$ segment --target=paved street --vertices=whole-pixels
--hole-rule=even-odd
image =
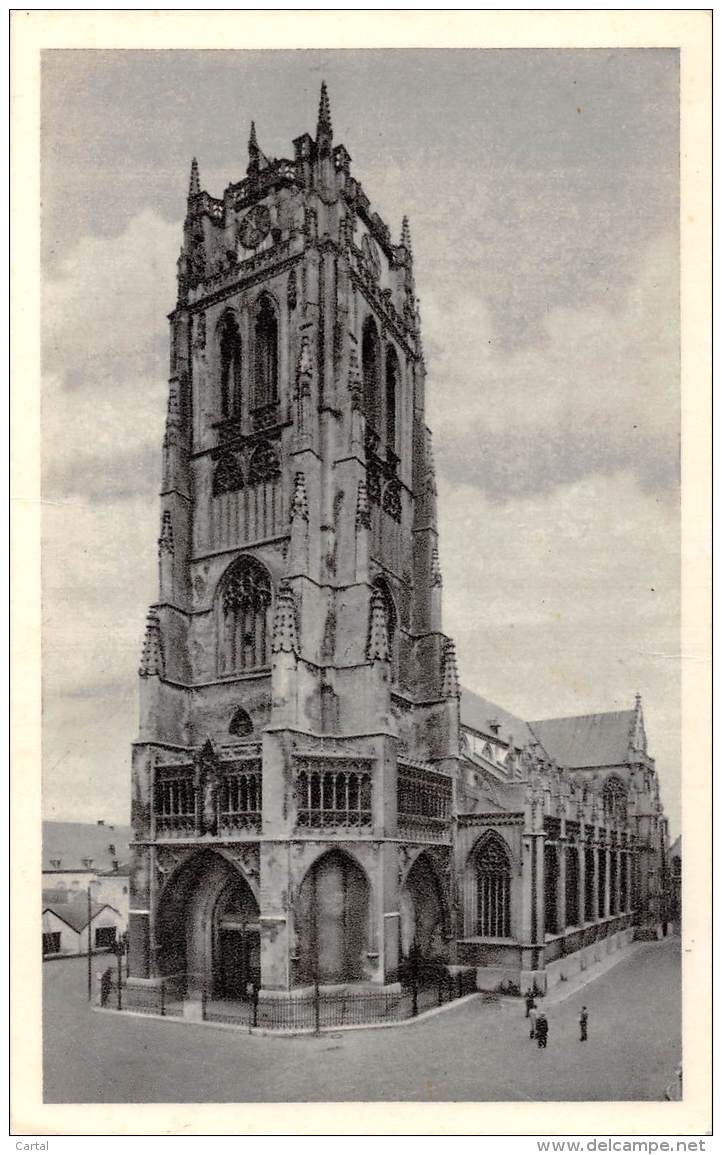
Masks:
[[[429,1019],[397,1028],[340,1032],[320,1037],[251,1037],[241,1032],[91,1012],[85,998],[86,960],[45,963],[45,1102],[191,1102],[356,1101],[661,1100],[680,1059],[680,943],[674,939],[638,945],[628,957],[582,989],[564,998],[566,983],[554,990],[547,1009],[550,1026],[548,1050],[540,1050],[529,1040],[521,1000],[487,1004],[475,999]],[[589,1042],[578,1042],[577,1016],[583,1002],[590,1011]]]

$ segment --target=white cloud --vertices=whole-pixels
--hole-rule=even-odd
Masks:
[[[651,752],[657,757],[666,805],[675,820],[679,812],[679,531],[676,505],[643,492],[629,472],[606,476],[596,475],[546,493],[514,498],[504,502],[488,500],[472,485],[439,484],[441,551],[444,576],[445,629],[456,638],[462,683],[527,718],[631,708],[636,690],[643,694]]]
[[[167,223],[147,208],[129,220],[123,233],[113,237],[85,236],[63,260],[54,276],[45,279],[43,294],[43,345],[45,370],[61,377],[65,386],[92,391],[96,398],[102,389],[115,390],[119,382],[154,374],[166,375],[167,349],[163,342],[164,333],[163,318],[174,307],[174,273],[182,235],[178,223]]]
[[[474,481],[483,491],[500,496],[552,488],[592,473],[632,469],[647,488],[666,487],[676,480],[678,453],[679,351],[677,333],[677,250],[671,238],[659,238],[648,250],[635,279],[622,296],[604,303],[550,309],[538,339],[511,352],[500,347],[482,283],[477,294],[461,294],[451,281],[442,278],[423,302],[430,367],[428,409],[439,452],[439,463],[456,481]]]

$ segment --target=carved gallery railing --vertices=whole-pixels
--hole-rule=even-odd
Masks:
[[[158,771],[164,775],[156,780],[153,806],[156,834],[192,834],[196,832],[197,819],[196,792],[192,773],[177,773],[171,774]]]
[[[218,824],[220,833],[248,829],[259,830],[261,825],[262,781],[260,768],[250,768],[224,776],[220,784]]]
[[[299,770],[296,779],[297,824],[298,828],[313,829],[323,828],[352,829],[371,828],[372,822],[371,773],[350,769]]]
[[[180,770],[176,768],[158,770],[154,789],[153,814],[156,836],[170,836],[197,835],[208,831],[222,835],[247,830],[260,830],[262,813],[262,776],[260,764],[255,762],[247,766],[222,767],[213,786],[212,797],[208,799],[208,785],[201,791],[192,769]]]
[[[399,764],[397,786],[398,830],[400,836],[442,842],[449,840],[452,793],[451,781],[445,776]]]

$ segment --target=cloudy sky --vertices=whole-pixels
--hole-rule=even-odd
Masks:
[[[328,80],[336,140],[346,143],[357,176],[395,235],[405,212],[411,221],[428,369],[428,414],[436,439],[446,630],[455,636],[464,683],[526,718],[630,708],[639,689],[674,832],[679,824],[678,58],[673,50],[51,52],[43,58],[42,155],[44,317],[44,794],[46,817],[121,820],[128,815],[129,745],[135,735],[137,670],[146,608],[156,597],[157,496],[167,371],[167,330],[191,155],[199,156],[202,185],[215,195],[244,174],[249,121],[254,117],[265,153],[290,156],[292,138],[314,128],[320,80]]]

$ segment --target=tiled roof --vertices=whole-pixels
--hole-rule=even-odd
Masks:
[[[84,894],[79,896],[73,902],[55,902],[43,901],[42,907],[43,913],[49,910],[78,933],[84,930],[88,924],[88,909],[87,898]],[[104,909],[115,909],[106,904],[101,904],[91,901],[90,907],[91,913],[90,922]]]
[[[130,867],[128,862],[124,862],[119,864],[117,868],[112,869],[99,872],[99,877],[130,877]]]
[[[68,872],[85,869],[82,859],[92,859],[92,871],[105,871],[113,869],[113,861],[127,862],[129,858],[129,842],[132,830],[129,826],[83,823],[44,821],[43,826],[42,869],[46,871],[56,869]],[[60,867],[54,867],[51,860],[60,860]]]
[[[542,720],[530,722],[529,726],[550,756],[561,766],[571,768],[583,768],[622,765],[628,760],[630,737],[635,721],[635,710],[613,712]]]
[[[490,737],[505,742],[512,736],[514,745],[522,748],[535,740],[528,723],[487,699],[465,688],[462,688],[460,709],[461,713],[461,724]],[[489,722],[497,721],[500,726],[497,734],[490,728]]]

